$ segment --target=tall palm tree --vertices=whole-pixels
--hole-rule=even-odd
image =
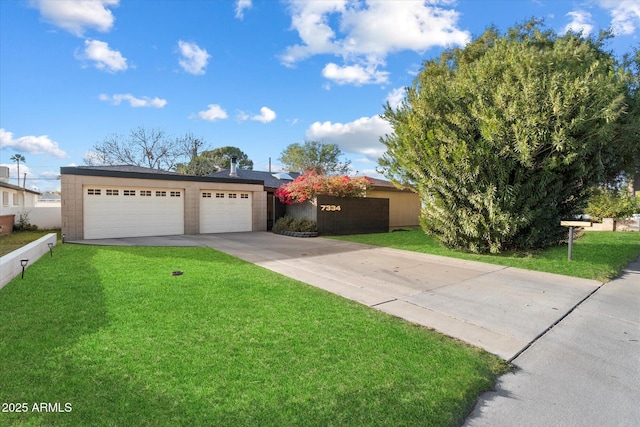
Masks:
[[[20,162],[25,163],[26,163],[26,160],[24,156],[20,154],[14,154],[10,159],[11,161],[15,161],[17,164],[17,169],[18,187],[20,183],[20,172],[19,168]]]

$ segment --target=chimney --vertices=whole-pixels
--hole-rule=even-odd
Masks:
[[[9,167],[5,166],[0,166],[0,182],[8,183],[9,181]]]
[[[236,156],[232,156],[231,159],[230,176],[233,177],[237,177],[237,158]]]

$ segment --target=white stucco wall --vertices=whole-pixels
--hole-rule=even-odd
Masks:
[[[26,212],[29,223],[36,226],[40,229],[60,229],[62,224],[61,217],[61,206],[35,206],[37,207],[19,208],[10,208],[3,211],[2,215],[7,215],[11,214],[15,215],[15,224],[19,223],[21,214]]]
[[[60,229],[62,224],[61,217],[61,206],[59,201],[56,203],[38,203],[37,199],[38,195],[27,191],[16,190],[12,188],[0,187],[0,215],[15,215],[15,224],[19,223],[21,214],[26,213],[30,224],[35,225],[40,229]]]

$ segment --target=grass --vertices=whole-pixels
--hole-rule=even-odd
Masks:
[[[53,259],[45,256],[28,268],[22,281],[19,277],[0,290],[0,392],[2,402],[27,403],[30,413],[0,413],[0,425],[163,425],[278,426],[401,425],[460,426],[483,390],[491,389],[497,377],[508,370],[506,363],[490,354],[444,336],[208,248],[98,247],[68,244],[55,246]],[[72,412],[30,412],[35,402],[70,403]],[[175,269],[185,272],[179,277],[170,275]]]
[[[451,250],[442,246],[432,237],[427,235],[419,228],[401,231],[377,234],[369,234],[346,236],[333,236],[333,238],[378,246],[388,247],[417,252],[489,263],[507,266],[597,280],[605,282],[614,278],[631,262],[640,257],[640,233],[632,232],[585,232],[581,237],[574,241],[572,261],[567,261],[567,244],[542,250],[526,252],[510,252],[494,255],[489,254],[483,255]]]
[[[58,240],[60,240],[60,229],[57,230],[44,230],[26,231],[14,232],[0,237],[0,256],[3,256],[50,233],[58,233]]]

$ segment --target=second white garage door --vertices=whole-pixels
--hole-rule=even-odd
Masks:
[[[247,192],[233,191],[212,191],[200,191],[200,233],[229,233],[239,231],[251,231],[252,227],[251,202],[251,193]]]
[[[228,191],[220,191],[213,190],[209,191],[201,191],[200,198],[200,233],[215,233],[252,231],[252,198],[250,192]]]

